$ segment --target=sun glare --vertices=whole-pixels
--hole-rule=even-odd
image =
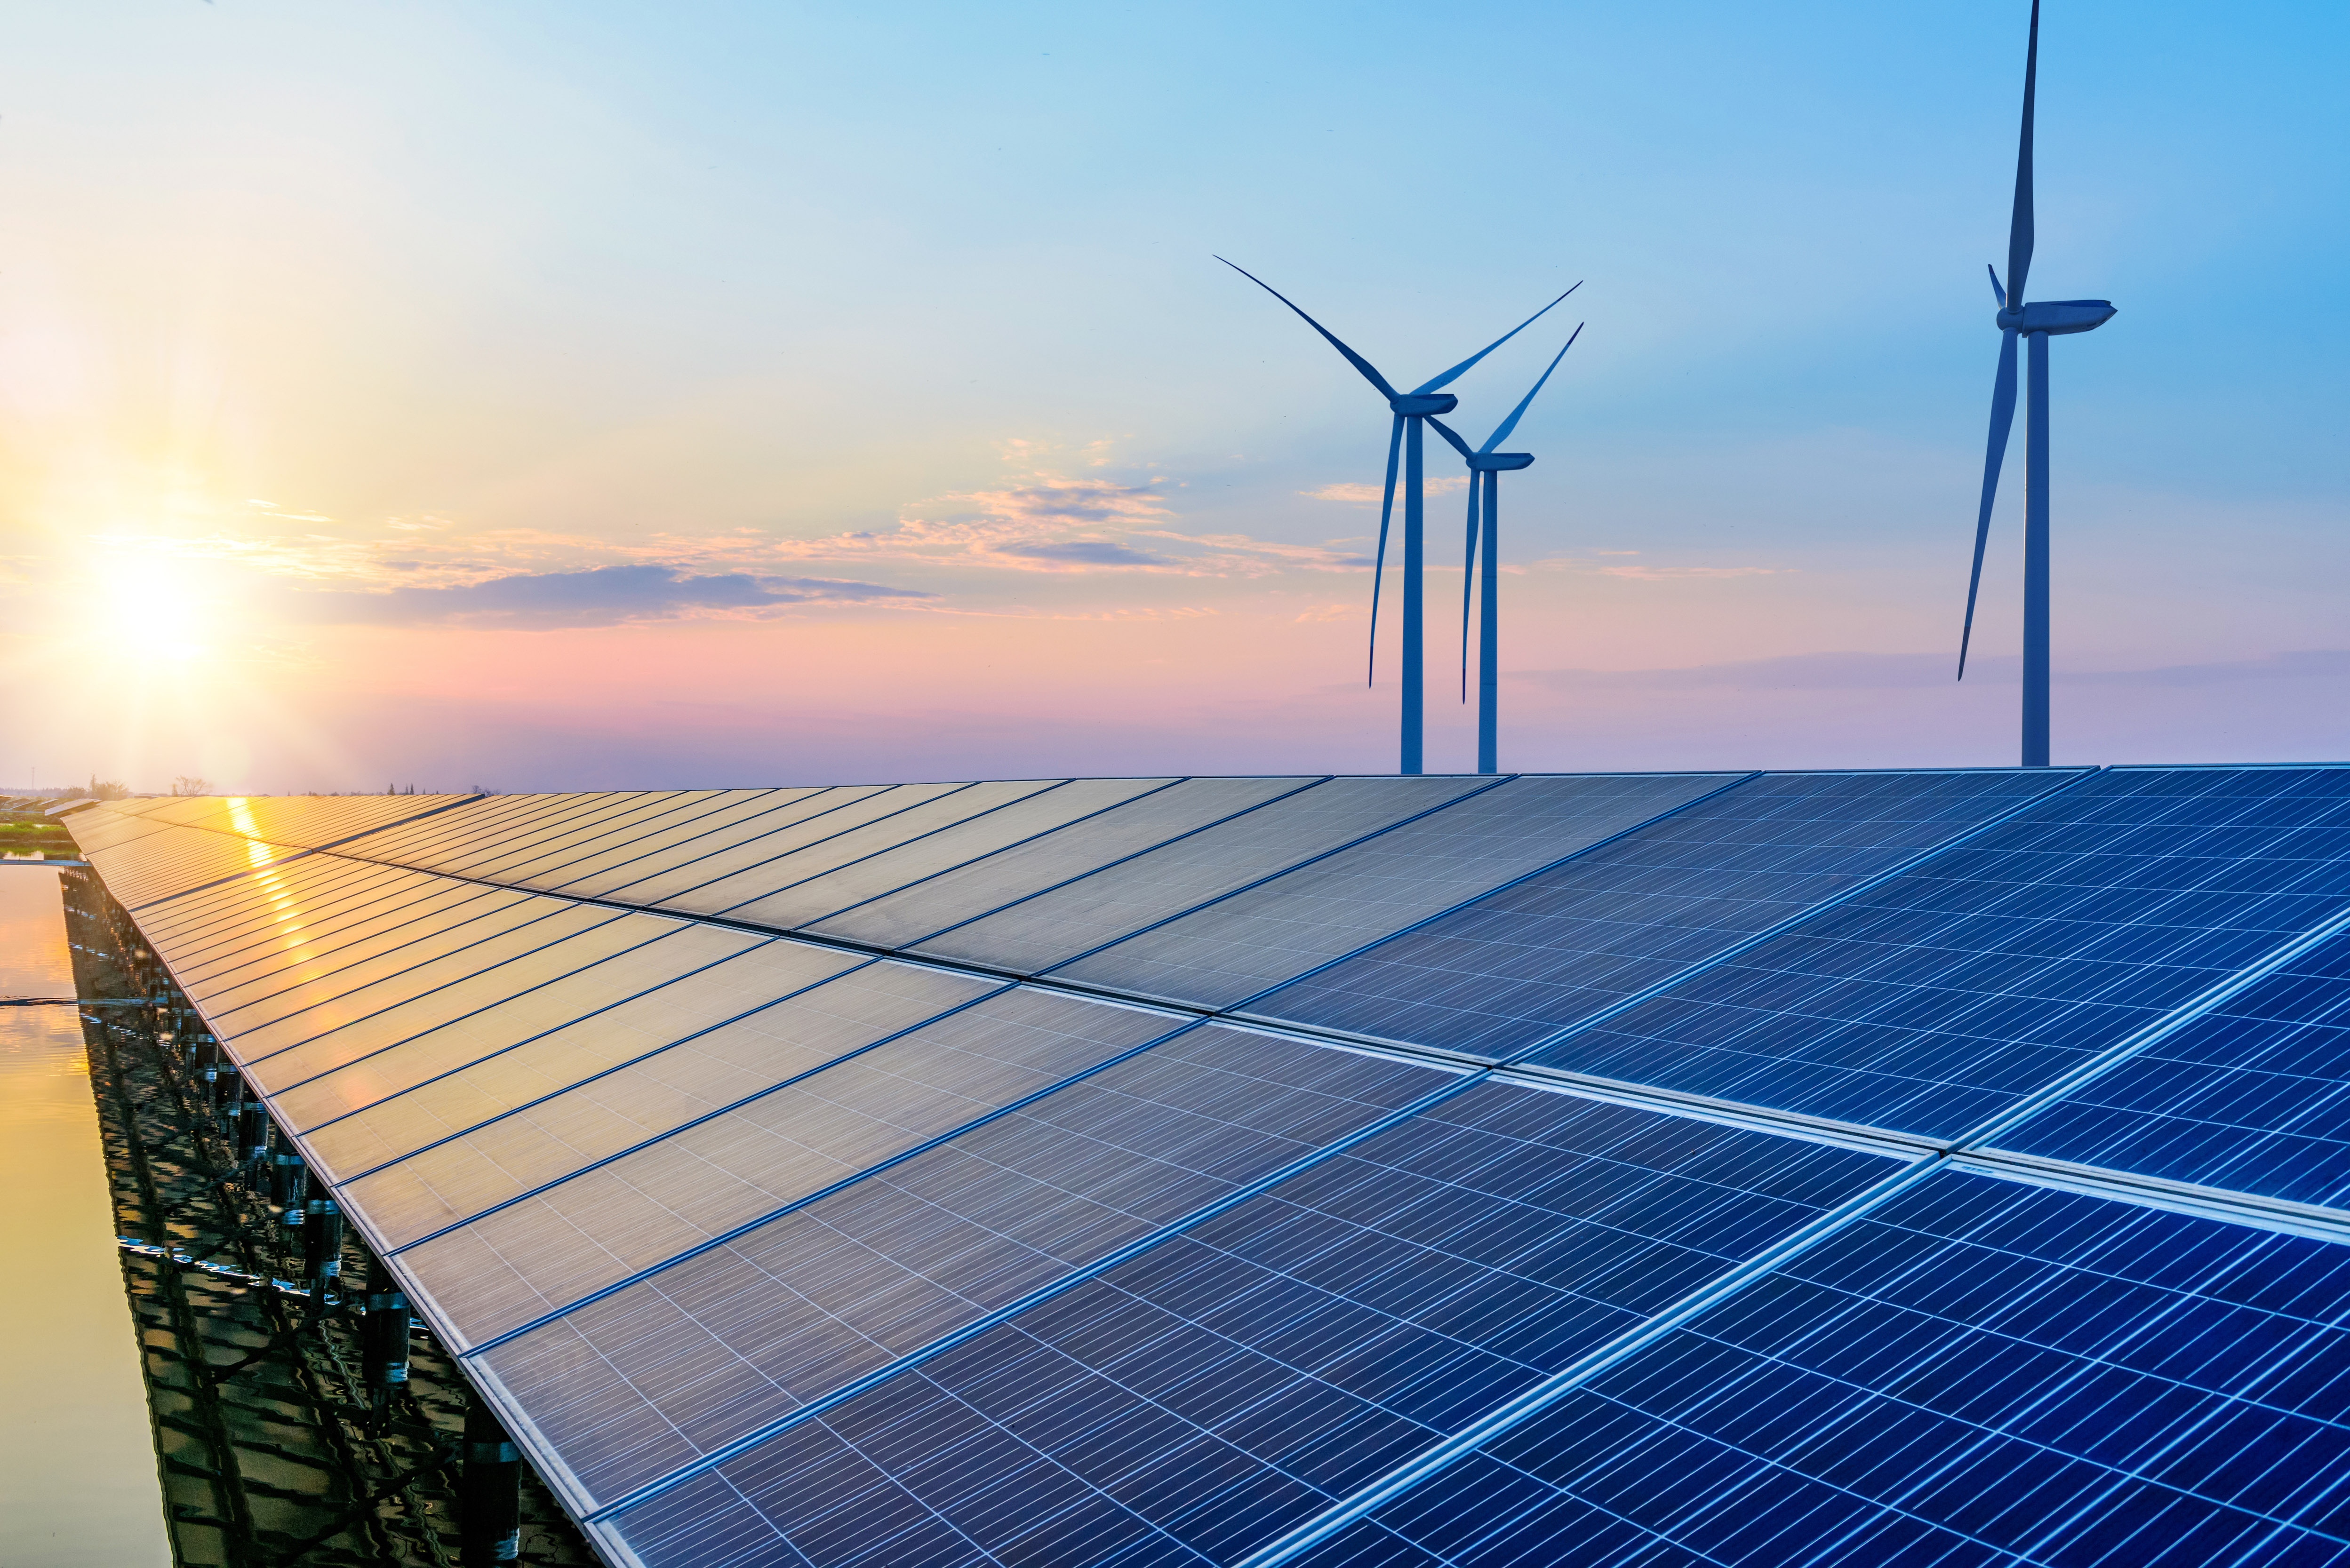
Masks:
[[[109,573],[99,594],[93,629],[109,652],[137,661],[185,661],[205,651],[202,609],[185,584],[176,583],[161,571],[134,569]]]

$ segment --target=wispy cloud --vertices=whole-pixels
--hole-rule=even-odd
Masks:
[[[1617,670],[1573,670],[1508,671],[1509,678],[1561,691],[1733,689],[1760,691],[1904,689],[1950,685],[1955,678],[1955,654],[1831,652],[1678,668]],[[2350,649],[2301,651],[2207,663],[2102,671],[2056,670],[2057,683],[2171,688],[2260,681],[2324,679],[2337,681],[2350,675]],[[2012,682],[2020,678],[2021,660],[2013,656],[1979,656],[1970,663],[1970,680]]]
[[[1357,483],[1334,483],[1299,493],[1310,498],[1352,504],[1378,504],[1385,493],[1383,484]],[[1466,475],[1443,475],[1426,478],[1423,483],[1423,493],[1441,493],[1466,488]]]
[[[275,605],[283,619],[297,624],[396,626],[452,624],[536,629],[597,627],[696,615],[752,615],[783,607],[927,600],[934,596],[884,585],[819,578],[790,578],[739,574],[690,576],[659,566],[598,567],[577,572],[510,575],[473,584],[435,587],[399,587],[380,592],[326,591],[288,592]]]

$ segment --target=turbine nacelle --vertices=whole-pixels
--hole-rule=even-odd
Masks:
[[[1452,412],[1458,406],[1458,398],[1449,393],[1402,393],[1389,398],[1390,410],[1397,415],[1404,417],[1439,416]]]
[[[1531,466],[1534,460],[1534,454],[1515,452],[1477,452],[1467,455],[1468,467],[1476,472],[1499,472],[1521,470]]]
[[[2004,331],[2064,335],[2090,331],[2103,325],[2116,314],[2116,308],[2106,300],[2030,301],[2019,310],[2003,308],[1995,315],[1995,325]]]

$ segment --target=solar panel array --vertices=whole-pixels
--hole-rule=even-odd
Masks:
[[[1603,775],[1086,779],[505,796],[298,797],[108,803],[67,818],[91,864],[298,1147],[608,1558],[646,1568],[972,1564],[2072,1564],[2350,1563],[2350,766]]]

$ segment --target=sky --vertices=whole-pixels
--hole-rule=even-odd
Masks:
[[[1393,771],[1399,663],[1392,576],[1376,686],[1363,680],[1387,410],[1334,351],[1216,255],[1248,266],[1407,386],[1466,356],[1579,280],[1579,291],[1460,380],[1459,429],[1482,441],[1580,322],[1586,329],[1508,445],[1537,455],[1502,495],[1501,765],[1514,771],[2011,764],[2016,760],[2022,436],[1994,524],[1975,665],[1952,681],[1997,337],[1984,263],[2003,257],[2027,5],[1929,3],[1160,5],[215,0],[16,1],[0,63],[0,784],[203,777],[227,790],[558,789],[1083,774]],[[2054,348],[2055,759],[2061,763],[2282,761],[2350,757],[2349,473],[2349,10],[2295,1],[2047,0],[2041,70],[2035,297],[2109,296],[2119,316]],[[1473,711],[1458,701],[1462,479],[1430,449],[1429,768],[1473,767]]]

